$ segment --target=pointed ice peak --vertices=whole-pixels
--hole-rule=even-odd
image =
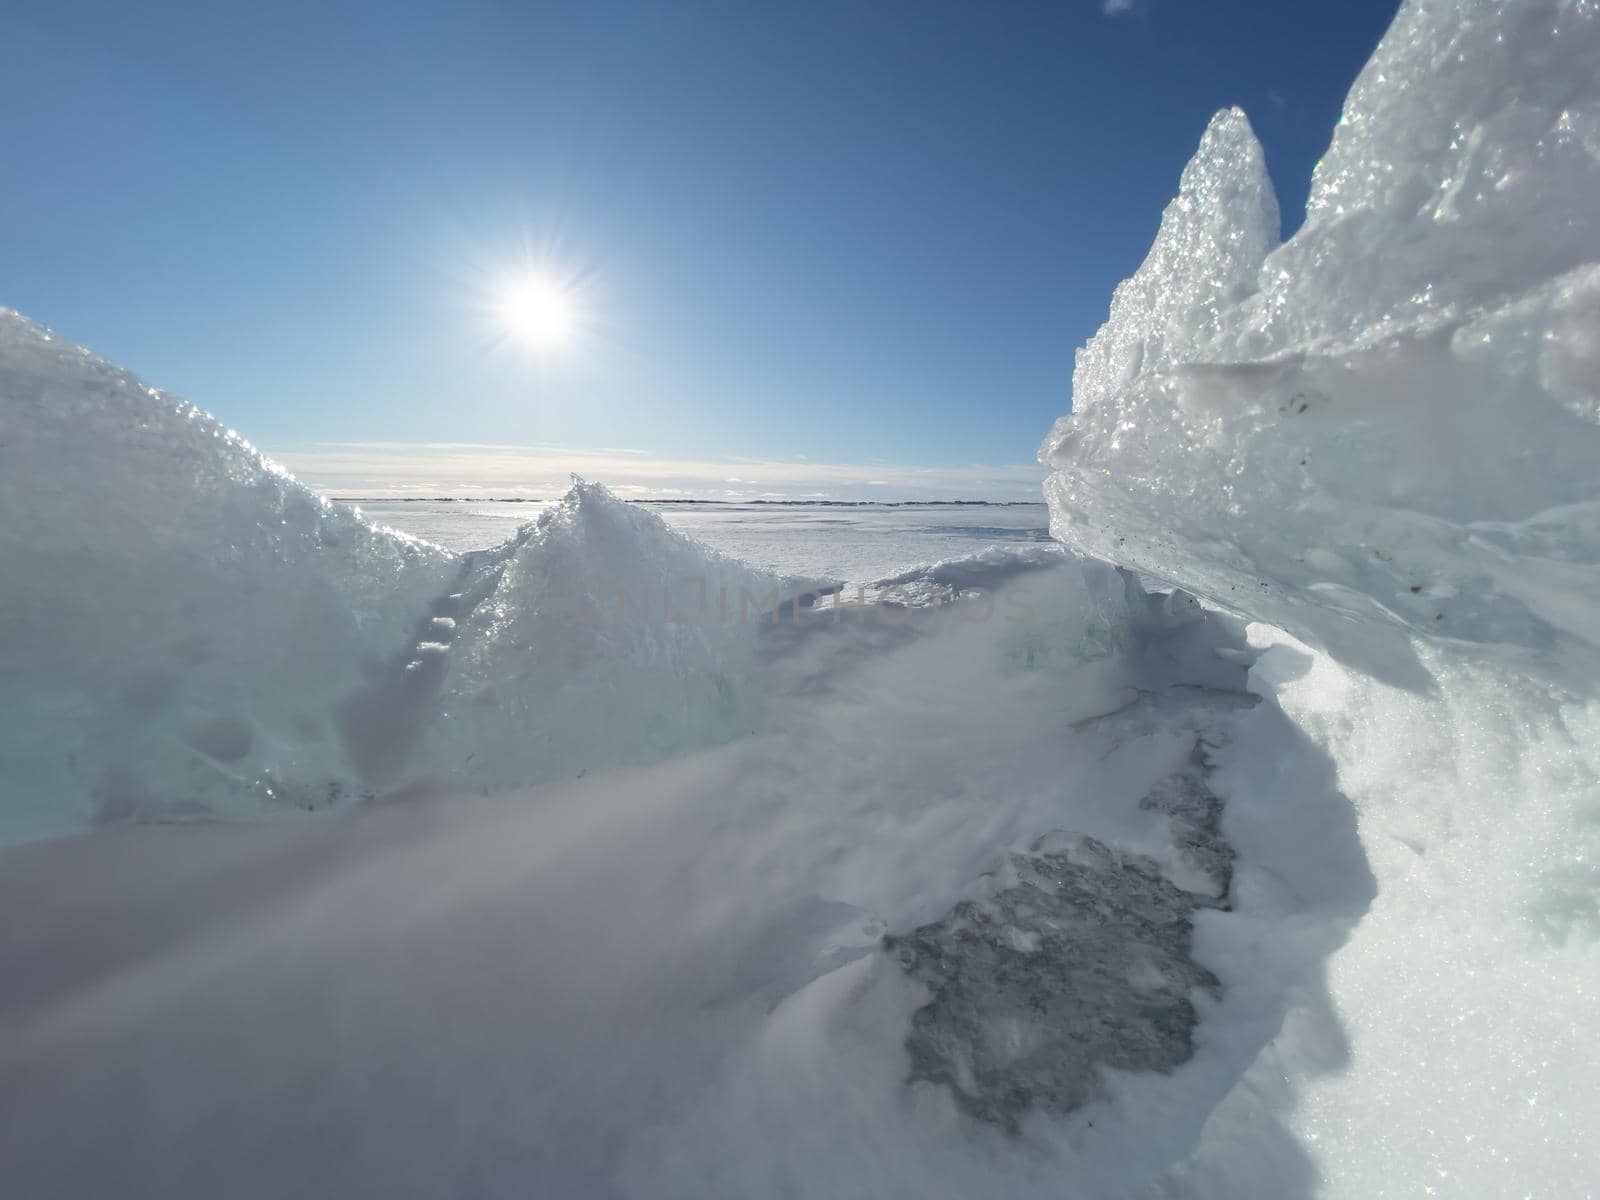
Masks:
[[[1280,241],[1279,211],[1262,150],[1245,114],[1236,107],[1215,114],[1181,177],[1178,194],[1163,213],[1155,243],[1138,271],[1115,290],[1108,321],[1078,354],[1073,383],[1073,406],[1080,410],[1125,388],[1140,377],[1198,357],[1213,343],[1225,313],[1254,292],[1261,263]]]
[[[1314,172],[1305,225],[1272,262],[1269,296],[1261,307],[1265,345],[1276,350],[1310,344],[1364,344],[1409,328],[1456,321],[1507,302],[1525,290],[1600,258],[1600,95],[1600,4],[1567,0],[1409,0],[1350,91],[1329,148]]]
[[[1276,203],[1267,174],[1263,150],[1244,111],[1236,105],[1219,111],[1211,118],[1196,150],[1180,177],[1179,201],[1189,195],[1215,196],[1231,183],[1244,185],[1247,189],[1264,188],[1271,200],[1272,209],[1276,214]]]

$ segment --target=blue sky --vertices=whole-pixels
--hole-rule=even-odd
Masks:
[[[336,491],[548,491],[567,466],[662,494],[1033,495],[1035,445],[1067,403],[1073,351],[1104,319],[1112,287],[1136,267],[1207,119],[1221,105],[1243,105],[1261,135],[1291,230],[1349,84],[1392,17],[1396,0],[1150,0],[1035,3],[613,3],[127,4],[59,0],[9,11],[0,56],[0,300],[214,412],[315,483]],[[557,353],[536,355],[506,344],[488,307],[501,278],[529,260],[571,285],[583,315],[581,336]]]

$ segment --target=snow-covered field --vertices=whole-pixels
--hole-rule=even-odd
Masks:
[[[925,564],[961,558],[990,546],[1049,542],[1047,507],[1040,504],[836,504],[646,503],[641,506],[660,515],[669,526],[722,553],[782,574],[823,576],[845,582],[850,589]],[[547,505],[521,502],[355,500],[368,519],[459,552],[490,547],[514,533],[519,524],[532,520]]]
[[[584,483],[523,528],[480,537],[500,514],[396,504],[363,517],[313,496],[205,414],[7,312],[0,324],[0,1174],[23,1196],[500,1196],[1580,1197],[1600,1189],[1600,1054],[1589,1031],[1600,979],[1600,82],[1600,8],[1572,0],[1410,0],[1355,88],[1314,182],[1307,224],[1283,245],[1259,147],[1242,112],[1217,114],[1142,267],[1113,297],[1109,323],[1078,357],[1073,407],[1044,441],[1052,544],[1033,540],[1042,510],[651,510]]]

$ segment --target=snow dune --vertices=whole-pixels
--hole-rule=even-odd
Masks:
[[[1264,159],[1242,112],[1217,114],[1149,253],[1078,360],[1072,409],[1044,441],[1053,531],[1067,550],[1001,549],[879,581],[860,605],[709,553],[589,484],[493,551],[457,556],[383,530],[306,492],[208,417],[8,313],[0,315],[0,821],[0,1094],[0,1170],[19,1194],[507,1196],[1580,1196],[1600,1181],[1590,1006],[1600,987],[1600,608],[1600,219],[1600,9],[1568,1],[1409,0],[1356,86],[1314,182],[1307,224],[1284,244]]]

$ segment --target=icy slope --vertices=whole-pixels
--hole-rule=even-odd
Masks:
[[[359,513],[316,497],[195,406],[168,396],[9,311],[0,312],[0,801],[0,844],[111,823],[285,814],[334,808],[420,785],[464,791],[525,785],[722,740],[754,726],[758,704],[748,687],[748,658],[758,627],[813,599],[819,589],[742,567],[671,532],[660,519],[586,484],[503,547],[462,558],[363,521]]]
[[[759,628],[767,719],[760,734],[648,767],[607,771],[526,793],[386,805],[299,826],[126,827],[1,852],[0,1024],[0,1163],[27,1196],[336,1196],[933,1197],[1142,1196],[1204,1138],[1207,1121],[1294,1010],[1328,1041],[1340,1037],[1319,976],[1326,957],[1367,904],[1371,882],[1329,763],[1275,708],[1242,692],[1249,661],[1238,626],[1180,595],[1149,596],[1107,566],[1055,555],[1018,564],[993,556],[928,572],[993,594],[991,617],[974,607],[849,606]],[[1239,1125],[1251,1138],[1229,1170],[1293,1197],[1310,1170],[1269,1089],[1250,1088]]]
[[[355,782],[342,767],[330,707],[405,636],[457,570],[451,555],[369,526],[355,514],[308,492],[203,411],[153,388],[8,310],[0,312],[0,759],[0,842],[80,828],[86,823],[329,804]],[[278,779],[302,783],[290,799],[273,793]]]
[[[1600,978],[1600,833],[1600,405],[1600,10],[1590,3],[1409,0],[1356,85],[1315,180],[1306,225],[1272,250],[1258,150],[1216,154],[1218,142],[1244,138],[1238,113],[1217,116],[1139,273],[1119,290],[1108,322],[1078,357],[1072,408],[1044,441],[1053,532],[1071,546],[1184,586],[1263,623],[1252,639],[1269,648],[1251,676],[1336,763],[1379,885],[1374,906],[1330,967],[1333,1002],[1348,1022],[1349,1060],[1336,1071],[1293,1013],[1179,1177],[1190,1190],[1274,1196],[1273,1184],[1233,1178],[1249,1124],[1225,1119],[1253,1089],[1287,1087],[1297,1106],[1293,1129],[1314,1154],[1320,1192],[1329,1196],[1588,1194],[1600,1167],[1583,1131],[1595,1121],[1600,1056],[1584,1031]]]

